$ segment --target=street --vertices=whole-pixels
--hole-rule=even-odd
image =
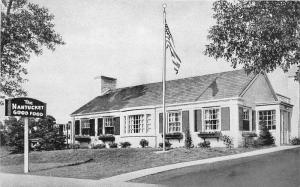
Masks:
[[[240,187],[247,186],[255,187],[253,186],[262,187],[280,187],[284,186],[289,187],[300,187],[300,148],[288,150],[268,154],[261,156],[257,156],[212,164],[208,164],[199,166],[194,166],[160,173],[133,180],[136,182],[159,184],[170,186],[191,186],[216,187],[220,186],[225,187],[239,186]]]

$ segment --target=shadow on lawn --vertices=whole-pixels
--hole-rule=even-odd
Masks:
[[[63,165],[59,165],[51,167],[42,168],[34,170],[35,169],[30,169],[31,172],[43,171],[53,169],[60,168],[64,167],[75,166],[83,164],[88,163],[94,160],[94,159],[91,158],[83,161],[79,161],[74,163],[65,164]]]

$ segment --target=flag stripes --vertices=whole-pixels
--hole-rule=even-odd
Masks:
[[[181,64],[181,60],[178,56],[175,50],[175,46],[173,38],[171,34],[168,26],[166,20],[165,22],[165,32],[166,44],[166,48],[168,48],[170,50],[172,61],[174,65],[174,69],[176,73],[177,75]]]

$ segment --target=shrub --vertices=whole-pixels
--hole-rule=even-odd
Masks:
[[[99,140],[100,140],[104,142],[114,142],[115,141],[115,137],[112,135],[101,135],[99,136]]]
[[[253,147],[257,147],[261,146],[261,145],[260,141],[256,139],[257,140],[253,140],[253,144],[252,145]]]
[[[172,144],[170,142],[166,141],[165,142],[165,146],[166,148],[170,148]],[[159,147],[162,148],[163,148],[163,143],[159,143]]]
[[[192,147],[192,140],[191,135],[189,129],[187,129],[185,135],[185,148],[189,148],[188,149]]]
[[[120,142],[121,149],[122,148],[126,148],[131,146],[131,143],[129,142]]]
[[[148,146],[149,144],[149,142],[145,139],[141,139],[140,142],[141,147],[144,148]]]
[[[207,140],[203,141],[205,142],[201,142],[197,145],[201,148],[210,148],[210,142]]]
[[[246,148],[250,147],[254,147],[254,141],[255,141],[254,137],[249,137],[245,136],[244,138],[243,136],[243,142],[242,146]]]
[[[261,121],[259,125],[260,125],[260,131],[259,136],[257,140],[258,145],[262,146],[269,145],[273,145],[275,141],[274,142],[274,138],[269,131],[266,125],[266,122],[265,121]]]
[[[254,138],[258,136],[257,135],[255,132],[243,132],[242,134],[243,140],[243,144],[242,146],[246,148],[250,147],[254,147]]]
[[[70,144],[69,147],[70,145],[70,149],[79,149],[80,148],[80,144]]]
[[[113,142],[111,142],[107,145],[109,145],[109,148],[118,148],[118,144]]]
[[[300,145],[300,138],[297,138],[295,137],[291,139],[290,143],[293,145]]]
[[[226,148],[230,148],[230,150],[233,146],[233,141],[231,137],[227,135],[222,135],[221,138],[226,147]]]
[[[106,148],[106,145],[104,144],[97,144],[92,147],[94,149],[102,149]]]

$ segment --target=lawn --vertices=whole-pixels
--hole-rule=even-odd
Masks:
[[[207,149],[195,148],[191,149],[179,148],[172,149],[167,152],[158,154],[156,152],[160,149],[146,148],[127,148],[125,149],[89,149],[67,150],[48,151],[38,152],[31,152],[29,156],[30,168],[30,174],[63,177],[80,178],[97,179],[104,178],[124,173],[152,167],[182,162],[202,159],[233,154],[254,150],[253,148],[246,149],[242,148],[233,149],[219,148],[213,148]],[[10,154],[0,157],[0,172],[15,173],[23,173],[23,154]]]

